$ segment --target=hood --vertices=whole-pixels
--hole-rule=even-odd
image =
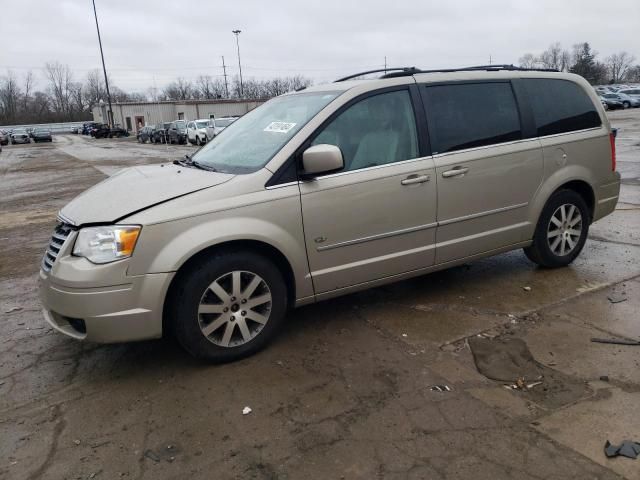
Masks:
[[[75,198],[60,211],[62,217],[78,226],[90,223],[109,223],[114,222],[133,213],[187,194],[224,183],[234,177],[234,175],[207,171],[170,164],[126,168],[82,193]]]

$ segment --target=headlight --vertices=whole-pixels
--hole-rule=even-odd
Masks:
[[[84,257],[93,263],[102,264],[111,262],[131,256],[135,247],[141,228],[140,226],[133,226],[116,225],[112,226],[87,227],[80,230],[76,239],[72,255]]]

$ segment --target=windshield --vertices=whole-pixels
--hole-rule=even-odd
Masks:
[[[216,119],[215,122],[215,126],[223,128],[226,127],[232,123],[235,119]]]
[[[194,161],[227,173],[249,173],[257,170],[266,164],[302,127],[341,92],[318,92],[277,97],[251,111],[228,126],[221,135],[216,136],[193,156]]]
[[[196,127],[199,129],[205,128],[208,126],[209,122],[207,121],[198,121],[200,122],[196,122]]]
[[[16,134],[25,134],[26,132],[26,130],[24,129],[17,129],[13,130],[13,133]]]
[[[176,121],[175,123],[177,128],[185,129],[186,123],[185,121]]]

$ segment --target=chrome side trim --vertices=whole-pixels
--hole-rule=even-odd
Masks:
[[[317,251],[324,251],[346,246],[358,244],[380,239],[392,237],[400,235],[429,229],[438,226],[437,222],[421,225],[384,233],[336,243],[331,245],[321,246],[316,248]]]
[[[290,182],[274,185],[266,187],[266,190],[270,190],[287,187],[290,186],[297,185],[301,182],[297,181],[293,181],[291,182]]]
[[[317,177],[316,181],[317,180],[342,176],[347,175],[379,169],[392,167],[409,163],[427,160],[432,158],[432,156],[425,156],[423,157],[415,158],[402,161],[394,162],[382,165],[378,165],[360,169],[339,172],[322,176]],[[432,167],[425,167],[425,169],[432,169]]]
[[[464,221],[494,214],[508,211],[528,206],[528,202],[523,203],[509,206],[487,211],[477,213],[438,222],[438,226],[443,226],[462,221]]]
[[[598,201],[598,204],[601,204],[613,201],[615,201],[620,197],[617,195],[615,196],[614,196],[602,199]]]
[[[531,137],[533,138],[522,139],[508,142],[485,145],[482,146],[464,149],[447,152],[434,152],[433,157],[434,159],[456,154],[478,151],[499,147],[515,145],[524,143],[535,142],[539,141],[539,137]],[[539,146],[534,147],[539,149]]]

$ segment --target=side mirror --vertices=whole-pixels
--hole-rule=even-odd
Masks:
[[[326,144],[320,144],[309,147],[302,153],[302,161],[304,170],[303,174],[309,176],[336,171],[344,168],[344,161],[340,148],[334,145]]]

